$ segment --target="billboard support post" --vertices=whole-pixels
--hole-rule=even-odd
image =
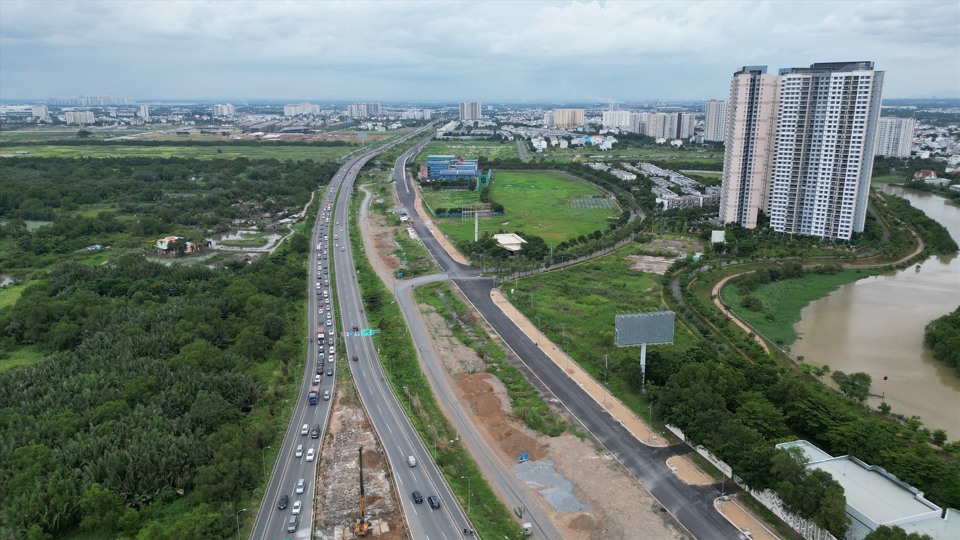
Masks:
[[[673,342],[675,315],[673,311],[617,315],[615,321],[615,342],[618,347],[640,346],[641,393],[646,393],[646,350],[648,344],[668,344]]]

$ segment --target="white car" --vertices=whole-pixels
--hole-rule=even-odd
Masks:
[[[298,445],[295,452],[295,458],[299,458],[303,456],[304,449],[303,451],[303,445]]]
[[[315,452],[314,448],[311,447],[308,451],[306,457],[306,461],[313,461],[315,457]]]
[[[304,423],[301,429],[301,435],[307,435],[309,432],[309,425]]]
[[[330,354],[329,356],[328,354],[328,361],[329,363],[333,363],[335,361],[335,357],[334,354]]]
[[[332,323],[331,319],[327,319],[326,327],[332,327]]]
[[[321,381],[321,377],[320,375],[316,375],[314,380],[313,383],[315,385],[319,385]],[[310,431],[307,429],[307,425],[304,425],[305,430],[302,430],[302,434],[305,435]]]
[[[292,515],[299,515],[301,511],[302,505],[302,501],[297,501],[293,502],[291,513],[292,511]]]
[[[305,481],[304,479],[300,479],[296,485],[295,490],[295,494],[300,494],[304,493],[305,489]]]

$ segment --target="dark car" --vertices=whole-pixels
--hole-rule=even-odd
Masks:
[[[440,507],[440,500],[436,495],[432,495],[427,498],[428,502],[428,503],[432,509],[439,509]]]
[[[310,433],[310,438],[315,439],[319,438],[320,434],[320,428],[319,424],[314,427]]]
[[[353,355],[352,358],[353,361],[358,361],[359,359],[357,355]]]
[[[327,376],[333,376],[334,374],[333,367],[328,367],[326,373]]]
[[[423,498],[420,492],[418,491],[413,491],[412,494],[413,501],[417,504],[421,504],[423,502]]]
[[[352,328],[353,332],[358,332],[359,330],[358,326],[354,325]]]
[[[277,506],[278,510],[282,510],[286,509],[289,503],[289,496],[285,494],[279,498]]]

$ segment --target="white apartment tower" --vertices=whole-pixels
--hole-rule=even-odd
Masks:
[[[875,155],[899,157],[909,157],[911,152],[913,139],[916,128],[916,120],[912,118],[903,118],[881,117],[878,122],[878,132]]]
[[[765,66],[746,67],[734,74],[727,110],[727,129],[720,217],[723,222],[736,222],[747,228],[755,227],[758,209],[769,214],[771,228],[783,232],[846,240],[864,228],[881,95],[883,72],[874,71],[872,62],[815,63],[808,68],[783,68],[777,76],[767,75]]]
[[[461,102],[459,105],[459,120],[466,122],[473,122],[482,119],[481,102]]]
[[[139,108],[139,115],[143,120],[148,121],[150,118],[149,106],[147,105],[140,105]]]
[[[705,118],[704,141],[711,142],[721,142],[724,140],[726,120],[726,101],[712,99],[705,104]]]
[[[602,116],[602,126],[605,128],[614,128],[629,129],[633,123],[632,120],[633,113],[629,111],[616,109],[618,110],[613,110],[603,111]]]
[[[235,116],[235,105],[229,104],[218,104],[214,105],[213,112],[213,117],[231,117]],[[285,106],[285,113],[287,108],[289,106]]]

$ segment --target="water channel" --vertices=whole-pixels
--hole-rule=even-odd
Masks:
[[[928,323],[960,306],[960,255],[952,255],[927,258],[917,271],[913,266],[893,273],[866,278],[841,287],[829,295],[807,305],[801,312],[801,320],[794,325],[800,339],[791,346],[793,356],[803,356],[805,362],[819,366],[827,364],[833,371],[869,373],[872,379],[870,405],[874,409],[884,400],[890,405],[893,412],[907,416],[919,416],[926,428],[946,430],[951,441],[960,437],[960,378],[952,368],[933,359],[931,353],[923,345],[923,329]],[[953,238],[960,244],[960,208],[947,204],[943,197],[884,184],[883,192],[903,197],[947,228]]]

